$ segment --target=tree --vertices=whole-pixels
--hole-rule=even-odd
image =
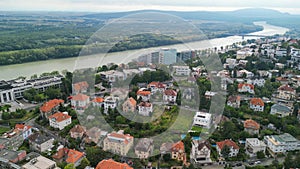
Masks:
[[[265,155],[263,151],[258,151],[256,154],[258,159],[262,159],[265,158]]]
[[[83,169],[88,166],[90,165],[90,163],[87,158],[83,158],[80,164],[77,168],[78,169]]]
[[[230,147],[226,145],[224,145],[223,149],[221,151],[222,157],[226,159],[229,157],[230,151]]]
[[[71,164],[67,164],[64,168],[65,169],[76,169],[74,165],[75,164],[69,163]]]

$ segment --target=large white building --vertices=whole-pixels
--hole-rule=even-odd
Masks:
[[[191,152],[190,157],[193,161],[195,164],[199,164],[202,165],[212,163],[211,158],[210,160],[211,148],[210,143],[206,140],[193,140],[192,143],[192,148]]]
[[[284,153],[288,151],[300,150],[300,142],[294,137],[288,133],[285,133],[281,135],[274,135],[264,136],[264,142],[265,142],[267,146],[269,151],[273,156],[279,153]]]
[[[64,129],[64,127],[69,126],[67,125],[71,124],[71,116],[69,116],[67,112],[62,112],[64,113],[58,112],[50,116],[49,117],[49,122],[50,126],[54,128],[58,128],[60,130]]]
[[[209,128],[211,126],[212,120],[212,115],[210,113],[204,112],[196,112],[196,113],[193,120],[193,125],[197,126],[206,127],[204,128]]]
[[[173,64],[177,62],[177,50],[175,49],[161,49],[159,52],[159,60],[158,60],[160,64],[163,64],[168,65]]]
[[[190,68],[188,67],[190,66],[173,66],[174,72],[175,75],[180,76],[189,76],[191,72]]]
[[[266,149],[266,144],[262,141],[257,138],[246,138],[245,149],[246,149],[246,153],[251,157],[255,157],[257,153],[258,152],[262,151],[264,154]]]

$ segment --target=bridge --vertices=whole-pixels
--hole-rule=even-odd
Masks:
[[[242,36],[242,40],[243,39],[246,37],[262,37],[260,38],[269,37],[265,35],[261,35],[249,34],[235,34],[231,36]]]

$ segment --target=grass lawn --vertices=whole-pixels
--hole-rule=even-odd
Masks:
[[[0,135],[4,134],[5,133],[11,129],[7,127],[0,127]]]

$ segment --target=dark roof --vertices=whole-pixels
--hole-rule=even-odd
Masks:
[[[41,144],[51,139],[52,139],[54,138],[47,135],[39,133],[34,133],[36,134],[32,134],[31,137],[30,135],[28,139],[32,142],[36,143],[37,144]]]
[[[198,144],[198,150],[200,150],[205,146],[210,150],[211,149],[210,144],[207,140],[202,140],[200,141],[199,139]]]
[[[140,139],[135,148],[135,150],[146,152],[150,149],[149,148],[153,145],[153,140],[148,138],[144,138]]]

